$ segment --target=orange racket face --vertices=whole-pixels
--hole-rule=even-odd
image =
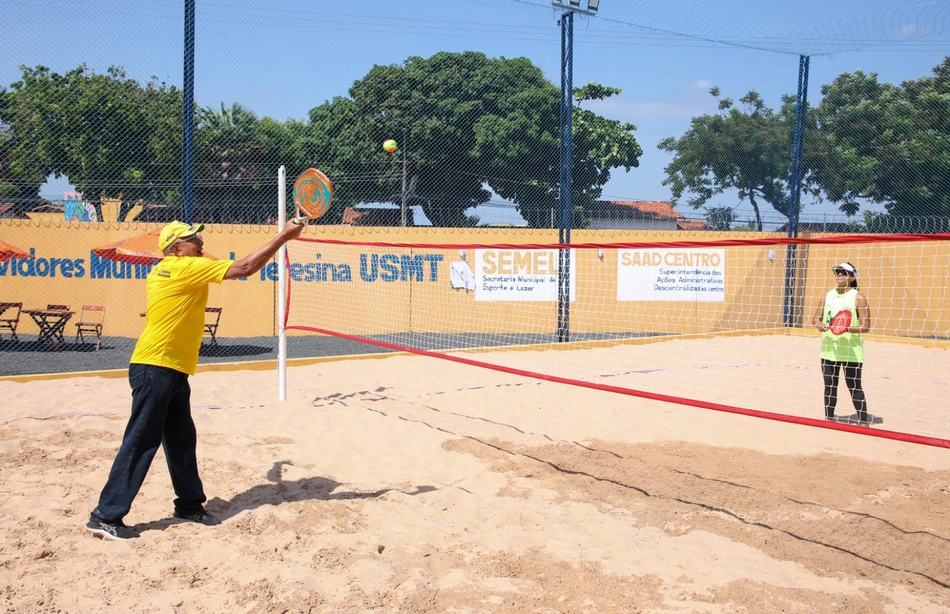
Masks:
[[[848,310],[841,310],[833,317],[829,323],[829,328],[833,334],[840,335],[847,331],[852,322],[852,313]]]
[[[293,200],[301,216],[311,219],[315,219],[324,215],[329,209],[333,197],[334,189],[332,183],[324,173],[314,168],[308,168],[298,177],[294,185]]]

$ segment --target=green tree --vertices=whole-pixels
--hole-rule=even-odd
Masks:
[[[557,199],[558,163],[557,113],[560,93],[528,59],[488,59],[483,53],[439,53],[429,58],[410,57],[403,65],[377,66],[350,88],[348,97],[337,97],[311,110],[307,122],[260,119],[239,103],[197,110],[195,136],[195,213],[200,222],[260,222],[271,217],[276,166],[284,164],[291,179],[309,166],[318,166],[334,178],[338,204],[321,221],[338,222],[344,206],[373,201],[418,203],[436,226],[473,226],[478,220],[465,214],[467,208],[487,202],[493,192],[512,201],[534,226],[547,226]],[[61,76],[42,66],[22,69],[23,77],[0,95],[0,191],[25,195],[35,201],[39,186],[49,174],[66,177],[91,200],[122,196],[126,210],[140,198],[178,206],[181,196],[181,93],[153,80],[143,87],[114,66],[101,76],[83,65]],[[634,168],[642,152],[633,135],[635,126],[606,119],[577,106],[573,109],[573,209],[575,224],[581,224],[584,210],[598,197],[613,168]],[[574,92],[577,102],[605,98],[620,90],[590,83]],[[401,144],[397,154],[383,153],[380,142],[395,137]],[[407,193],[402,190],[404,154],[407,158]]]
[[[879,82],[875,73],[867,75],[860,71],[840,75],[833,83],[822,88],[823,100],[814,112],[819,136],[806,150],[806,162],[814,179],[831,201],[838,203],[841,210],[851,216],[859,211],[862,200],[883,204],[891,216],[950,216],[950,56],[933,69],[933,76],[905,82],[898,86]]]
[[[790,166],[794,103],[786,98],[779,114],[765,105],[758,93],[751,91],[740,99],[743,109],[736,108],[730,98],[719,98],[720,90],[715,87],[709,91],[719,102],[719,115],[704,115],[694,118],[688,131],[678,139],[672,137],[662,140],[657,146],[662,150],[674,153],[673,161],[665,168],[667,176],[663,183],[671,187],[674,205],[686,192],[691,193],[686,202],[698,210],[711,198],[730,190],[736,190],[740,200],[748,200],[754,211],[756,228],[762,231],[762,218],[759,201],[764,201],[787,218],[789,211],[788,179]]]
[[[141,198],[153,197],[173,176],[177,166],[168,158],[172,153],[174,119],[169,116],[177,109],[180,115],[180,92],[153,80],[144,87],[132,79],[127,79],[122,68],[110,67],[105,75],[97,74],[83,65],[61,76],[44,67],[21,67],[22,79],[12,84],[4,106],[4,120],[11,134],[11,167],[22,177],[66,176],[87,199],[98,207],[101,197],[122,197],[125,210]]]
[[[521,214],[534,226],[547,226],[556,201],[558,174],[558,91],[528,59],[490,59],[480,53],[439,53],[427,59],[412,56],[402,65],[377,66],[349,89],[349,97],[338,97],[310,111],[310,131],[302,146],[307,155],[336,176],[340,205],[377,201],[402,202],[402,156],[407,156],[411,204],[419,204],[435,226],[467,226],[477,222],[464,214],[468,208],[487,202],[493,192],[516,203]],[[574,108],[574,198],[578,210],[598,195],[612,168],[636,166],[641,151],[632,134],[633,126],[600,118],[593,113]],[[379,143],[388,138],[396,138],[400,148],[394,155],[383,152]]]
[[[219,108],[200,108],[196,115],[198,125],[195,136],[195,219],[202,222],[235,223],[260,223],[275,212],[268,210],[268,204],[274,201],[273,175],[267,176],[263,162],[270,152],[264,143],[262,121],[251,111],[239,103],[234,103],[227,107],[222,103]]]
[[[262,150],[269,153],[261,161],[263,179],[261,184],[266,186],[268,181],[277,177],[280,166],[284,166],[287,174],[287,183],[291,185],[301,171],[311,166],[321,158],[310,158],[306,152],[309,128],[307,122],[293,119],[282,122],[266,116],[260,119],[257,134]],[[276,189],[272,186],[263,188],[262,198],[265,202],[262,213],[257,216],[264,222],[271,222],[276,214],[274,193]],[[288,187],[286,216],[293,217],[296,213],[292,198],[292,190]],[[328,222],[339,223],[339,208],[333,207],[324,217]],[[324,171],[331,172],[326,167]]]
[[[10,90],[0,90],[0,200],[12,203],[12,213],[18,217],[41,202],[39,191],[53,167],[52,161],[57,152],[35,145],[39,135],[34,120],[34,108],[50,100],[50,91],[54,89],[49,83],[27,91],[23,85],[14,84]]]
[[[572,226],[578,227],[595,200],[602,196],[602,189],[609,179],[611,169],[623,167],[627,171],[638,166],[642,150],[632,133],[636,130],[636,126],[630,123],[607,119],[580,107],[583,102],[591,100],[602,100],[621,93],[621,89],[607,87],[591,82],[585,86],[574,89],[573,96],[578,103],[572,110]]]
[[[720,231],[727,231],[731,230],[732,224],[736,221],[737,217],[733,208],[724,206],[716,206],[712,207],[708,207],[704,209],[706,213],[705,218],[711,230]]]
[[[17,179],[13,172],[12,165],[13,158],[12,153],[12,142],[13,138],[12,133],[9,128],[0,122],[0,200],[5,201],[15,199],[19,196],[20,188],[17,184]],[[1,109],[5,98],[5,91],[0,91],[0,107]],[[0,117],[2,117],[2,110],[0,110]]]

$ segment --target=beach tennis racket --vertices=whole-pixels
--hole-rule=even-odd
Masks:
[[[296,219],[301,220],[309,220],[316,219],[324,215],[329,209],[334,193],[333,184],[325,174],[316,168],[309,168],[301,173],[294,183],[293,199],[298,213]]]
[[[841,310],[829,321],[829,328],[833,334],[840,335],[847,332],[852,322],[852,313],[848,310]]]

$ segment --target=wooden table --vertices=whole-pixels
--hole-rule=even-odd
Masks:
[[[44,343],[55,346],[60,347],[65,344],[63,333],[66,324],[76,312],[64,310],[36,309],[32,310],[23,310],[23,313],[30,315],[40,329],[38,343]]]

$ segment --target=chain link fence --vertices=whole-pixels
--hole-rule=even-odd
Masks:
[[[334,206],[317,224],[327,226],[431,226],[436,228],[557,229],[559,178],[557,11],[546,2],[491,1],[477,9],[420,1],[400,5],[368,3],[359,15],[319,10],[304,2],[275,8],[261,1],[230,5],[197,2],[192,195],[183,193],[183,162],[182,3],[151,0],[134,5],[41,0],[5,4],[5,42],[0,69],[0,216],[12,222],[3,228],[60,229],[55,246],[19,245],[36,259],[93,259],[83,225],[109,224],[111,240],[133,237],[175,219],[240,229],[276,223],[279,167],[292,179],[308,167],[320,167],[337,187]],[[636,6],[605,4],[577,30],[577,48],[639,56],[677,56],[688,51],[728,84],[697,80],[687,85],[704,96],[670,123],[664,114],[681,103],[661,98],[666,75],[652,83],[614,63],[606,73],[583,56],[573,97],[571,228],[641,232],[786,232],[793,213],[801,233],[945,233],[950,228],[950,58],[944,57],[946,11],[932,6],[893,13],[899,3],[878,2],[850,16],[867,21],[856,36],[822,26],[829,14],[802,21],[787,36],[757,36],[770,17],[744,18],[732,37],[667,27],[681,11],[675,6],[638,13]],[[793,195],[791,176],[796,145],[795,65],[798,55],[846,52],[852,69],[812,78],[800,154],[800,203]],[[882,47],[912,54],[922,68],[896,83],[877,76],[872,51]],[[27,257],[11,251],[6,269],[0,270],[0,301],[18,303],[27,279]],[[68,366],[122,366],[135,340],[131,332],[104,345],[119,350],[108,362],[72,361]],[[242,354],[209,347],[206,360],[274,356],[271,341],[255,341]],[[780,64],[788,88],[767,92],[766,80]],[[742,6],[729,4],[710,28],[721,28]],[[137,301],[142,287],[130,285],[120,300]],[[216,256],[244,255],[223,240]],[[102,295],[70,301],[83,303],[102,304]],[[652,116],[641,109],[649,103],[661,110]],[[656,88],[648,99],[629,94]],[[43,369],[45,356],[24,371]],[[388,138],[397,141],[391,152],[381,146]],[[818,39],[821,49],[802,46]]]

